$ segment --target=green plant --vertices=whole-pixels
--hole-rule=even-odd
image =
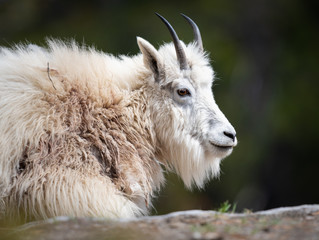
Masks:
[[[221,204],[221,205],[217,210],[218,212],[223,213],[234,213],[236,209],[237,205],[236,203],[232,205],[232,203],[231,205],[227,199],[226,201]]]

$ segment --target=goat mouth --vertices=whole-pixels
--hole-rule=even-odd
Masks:
[[[218,149],[223,151],[227,151],[233,149],[233,146],[225,145],[219,145],[215,143],[211,142],[209,143]]]

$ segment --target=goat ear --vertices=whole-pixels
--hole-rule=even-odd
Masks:
[[[143,57],[144,65],[153,72],[156,81],[160,80],[159,79],[159,75],[160,76],[163,70],[162,62],[157,50],[154,48],[152,44],[142,38],[138,37],[137,36],[137,41],[139,48],[143,55]]]

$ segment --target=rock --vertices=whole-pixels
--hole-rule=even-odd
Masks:
[[[178,212],[160,216],[142,217],[142,218],[111,221],[106,219],[92,218],[78,218],[60,217],[43,221],[29,223],[16,228],[6,229],[0,227],[0,239],[17,240],[29,240],[37,239],[41,240],[74,239],[82,240],[87,239],[103,240],[114,239],[125,239],[142,240],[146,239],[157,240],[167,239],[212,240],[218,240],[261,239],[266,240],[275,239],[290,240],[319,239],[319,205],[304,205],[302,206],[281,208],[253,213],[221,213],[214,211],[202,211],[198,210]]]

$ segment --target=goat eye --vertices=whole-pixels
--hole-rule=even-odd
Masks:
[[[180,89],[178,89],[177,92],[179,96],[190,96],[191,95],[188,89],[184,88]]]

